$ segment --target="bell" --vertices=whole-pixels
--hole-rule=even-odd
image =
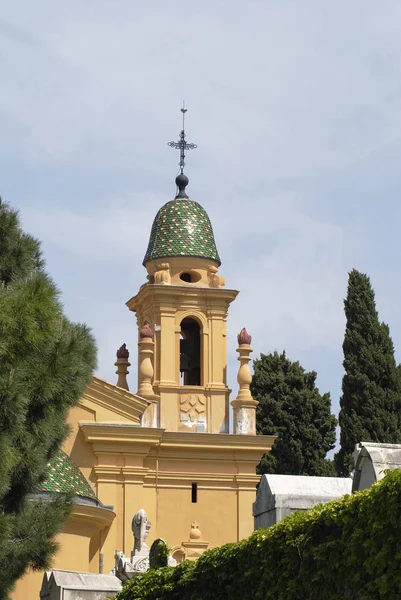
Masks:
[[[182,373],[191,371],[190,361],[189,357],[185,354],[180,354],[180,372]]]
[[[183,339],[184,340],[180,340],[180,372],[182,373],[191,371],[191,363],[189,355],[190,353],[190,346],[187,340]]]

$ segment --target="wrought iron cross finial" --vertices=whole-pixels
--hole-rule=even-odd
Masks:
[[[181,110],[183,116],[182,129],[179,137],[180,137],[178,142],[171,141],[167,145],[175,149],[180,149],[180,160],[179,165],[181,170],[181,174],[183,173],[185,165],[185,151],[188,150],[197,148],[197,145],[192,143],[187,143],[185,137],[185,130],[184,126],[185,122],[185,114],[188,110],[185,108],[185,104],[183,101],[183,107],[179,110]]]

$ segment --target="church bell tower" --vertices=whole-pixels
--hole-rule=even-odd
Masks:
[[[127,307],[137,315],[139,353],[138,374],[138,394],[152,403],[144,417],[144,425],[164,428],[168,431],[222,433],[229,432],[229,393],[226,370],[226,320],[230,304],[239,292],[225,287],[225,279],[217,272],[221,264],[210,219],[202,206],[188,197],[186,189],[189,182],[184,172],[185,151],[197,147],[186,142],[184,124],[179,141],[168,144],[180,150],[181,173],[176,177],[177,195],[159,210],[154,220],[143,264],[147,271],[148,282],[141,286],[138,294],[127,302]],[[256,404],[249,395],[247,407],[254,413]],[[246,427],[245,433],[254,433]],[[250,429],[254,429],[254,419]]]

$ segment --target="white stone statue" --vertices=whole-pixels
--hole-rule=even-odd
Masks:
[[[145,542],[148,536],[151,524],[144,509],[140,509],[134,516],[132,520],[132,529],[134,537],[134,549],[130,556],[149,556],[149,547]]]
[[[124,556],[123,552],[116,550],[114,557],[116,566],[113,570],[115,574],[123,583],[132,578],[137,574],[145,572],[149,569],[149,555],[150,549],[146,542],[150,530],[151,524],[144,509],[140,509],[134,516],[132,520],[132,529],[134,537],[134,546],[130,559]],[[176,566],[176,561],[170,555],[167,562],[168,566]]]
[[[121,551],[116,551],[115,555],[116,563],[115,575],[124,582],[135,576],[136,574],[146,572],[149,568],[149,548],[145,541],[148,536],[151,524],[144,509],[140,509],[134,516],[132,522],[132,529],[134,536],[134,547],[129,560]]]

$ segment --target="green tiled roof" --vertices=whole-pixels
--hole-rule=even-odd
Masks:
[[[153,223],[148,247],[143,264],[153,259],[181,256],[188,256],[204,258],[215,261],[219,266],[221,262],[216,248],[212,226],[206,211],[198,203],[186,198],[176,198],[163,206],[158,212]]]
[[[56,492],[63,493],[72,492],[79,496],[83,496],[95,499],[97,498],[89,483],[80,470],[66,453],[59,451],[57,455],[48,463],[44,480],[39,487],[39,491],[44,492]]]

